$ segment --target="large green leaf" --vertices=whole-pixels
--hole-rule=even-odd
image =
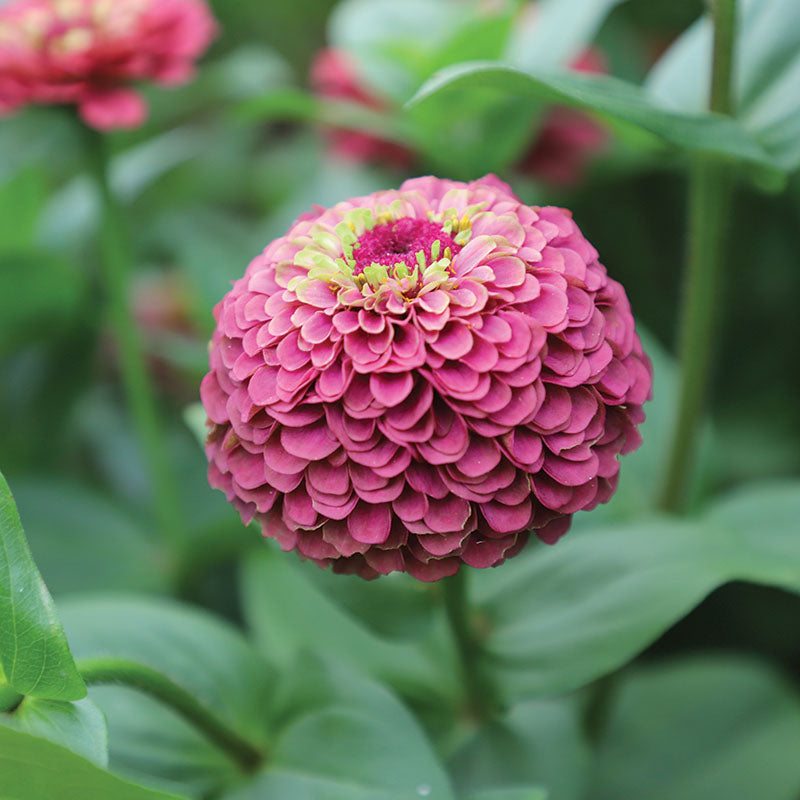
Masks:
[[[106,722],[102,711],[88,698],[74,702],[67,702],[29,697],[24,699],[12,713],[0,715],[0,723],[17,730],[47,739],[70,749],[102,767],[108,766],[108,735]]]
[[[336,602],[304,575],[301,567],[293,561],[294,557],[265,546],[245,563],[242,575],[242,602],[246,618],[261,649],[284,664],[289,664],[299,650],[312,650],[338,658],[359,670],[389,683],[406,695],[429,697],[431,693],[452,700],[458,691],[458,683],[451,678],[458,671],[455,655],[441,617],[424,627],[422,640],[396,640],[371,628]]]
[[[596,758],[596,771],[587,800],[619,800],[623,798],[645,798],[649,800],[729,800],[733,798],[757,798],[761,800],[794,800],[800,792],[800,705],[795,688],[768,668],[757,663],[731,657],[705,656],[643,669],[625,678],[618,688]]]
[[[51,699],[74,700],[84,697],[86,690],[76,668],[51,598],[31,556],[12,495],[4,477],[0,473],[0,660],[8,682],[22,694]]]
[[[717,115],[684,113],[666,109],[655,104],[641,87],[611,77],[564,73],[555,74],[526,72],[491,62],[473,62],[455,65],[442,70],[423,85],[409,102],[409,107],[428,102],[442,92],[458,89],[469,91],[488,88],[511,95],[573,106],[594,112],[623,126],[647,132],[682,150],[711,154],[754,164],[773,174],[779,173],[777,165],[758,142],[733,119]]]
[[[736,45],[735,90],[737,113],[744,127],[756,135],[784,169],[790,170],[800,165],[800,5],[793,0],[742,0]],[[705,107],[708,101],[710,78],[712,27],[709,19],[703,18],[678,39],[659,61],[648,76],[647,87],[651,96],[666,107],[687,111],[697,111]]]
[[[528,12],[514,26],[511,39],[503,60],[511,66],[525,70],[539,70],[565,66],[582,52],[591,41],[612,9],[620,4],[623,0],[540,0],[537,4],[528,6]],[[468,60],[462,56],[459,61]]]
[[[159,546],[147,533],[147,523],[90,489],[71,482],[29,478],[24,478],[15,482],[15,494],[33,554],[49,587],[56,597],[68,592],[100,590],[118,590],[164,591],[167,585],[164,555]]]
[[[275,671],[234,628],[204,612],[166,599],[118,595],[93,594],[86,597],[65,600],[61,605],[62,617],[77,659],[109,656],[136,662],[157,670],[187,691],[216,713],[242,736],[265,746],[270,738],[266,717]]]
[[[281,718],[283,726],[271,752],[268,765],[252,784],[226,796],[226,800],[403,800],[416,800],[427,797],[454,800],[449,780],[414,718],[387,690],[340,663],[303,657],[288,674],[288,684],[284,689]]]
[[[537,543],[497,571],[478,571],[474,577],[475,601],[490,620],[491,630],[486,645],[503,678],[502,684],[512,697],[541,696],[576,688],[624,664],[685,614],[716,587],[733,580],[745,580],[800,591],[800,547],[796,521],[800,515],[800,487],[795,481],[747,489],[719,503],[698,519],[654,518],[606,526],[582,525],[579,517],[573,530],[552,549]]]
[[[498,789],[481,790],[463,795],[463,800],[548,800],[549,795],[546,790],[539,788],[502,788]]]
[[[500,718],[480,727],[460,748],[449,761],[449,767],[460,796],[469,799],[481,797],[502,799],[504,787],[517,786],[540,786],[555,800],[583,800],[587,786],[590,761],[590,749],[584,733],[581,709],[574,697],[523,702],[513,707]],[[520,798],[544,796],[543,789],[541,795],[518,794]]]
[[[227,787],[235,784],[241,775],[240,767],[190,723],[166,705],[136,690],[121,686],[92,686],[90,690],[92,698],[103,711],[108,723],[109,745],[109,767],[112,772],[136,783],[164,791],[191,797],[214,797]]]
[[[41,738],[0,726],[0,793],[4,800],[180,800],[175,796],[152,791],[124,781],[104,771],[87,760],[65,748]]]
[[[165,599],[97,593],[81,598],[68,598],[61,604],[63,619],[80,664],[80,659],[109,656],[133,661],[155,669],[186,690],[253,745],[267,751],[273,734],[270,716],[276,672],[234,628],[206,613]],[[111,767],[122,775],[162,789],[201,796],[219,791],[237,777],[238,767],[209,740],[169,709],[139,693],[121,686],[92,686],[90,695],[106,714],[109,726]]]

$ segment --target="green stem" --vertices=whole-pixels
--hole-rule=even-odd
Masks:
[[[725,240],[733,181],[732,168],[728,163],[700,156],[694,163],[690,177],[688,211],[688,246],[684,293],[678,341],[681,380],[676,423],[666,469],[666,475],[658,504],[664,511],[677,512],[682,508],[689,484],[701,419],[706,404],[713,354]],[[712,0],[714,27],[713,63],[709,107],[712,112],[730,114],[733,110],[732,81],[735,32],[736,0]]]
[[[467,568],[463,567],[454,576],[443,579],[440,583],[444,593],[444,605],[458,651],[467,700],[468,715],[478,721],[488,720],[499,710],[500,705],[495,688],[485,673],[483,653],[470,620],[467,592]]]
[[[259,748],[245,739],[212,711],[202,704],[190,693],[154,669],[134,662],[115,658],[93,658],[79,661],[77,665],[80,673],[87,685],[96,684],[119,684],[139,690],[159,700],[180,714],[204,734],[212,742],[228,755],[246,772],[252,772],[263,762],[265,755]]]
[[[105,137],[86,127],[88,159],[100,197],[102,209],[101,246],[102,272],[109,318],[119,353],[123,385],[152,484],[156,512],[160,529],[166,541],[176,542],[180,536],[181,517],[176,488],[153,388],[148,373],[140,336],[128,302],[132,269],[132,257],[122,211],[109,184],[109,156]]]

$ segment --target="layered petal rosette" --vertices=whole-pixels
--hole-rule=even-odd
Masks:
[[[217,29],[214,20],[204,0],[13,0],[0,6],[0,113],[7,113],[30,104],[75,104],[85,122],[98,129],[134,127],[142,123],[146,114],[144,99],[128,85],[139,80],[170,84],[183,82],[192,75],[195,61],[206,49]]]
[[[622,285],[609,278],[597,255],[565,209],[526,206],[497,177],[489,176],[469,184],[427,177],[406,181],[399,189],[357,198],[306,214],[256,258],[215,309],[216,328],[210,348],[210,370],[200,390],[211,428],[207,443],[210,482],[234,503],[246,524],[257,519],[265,535],[323,566],[369,578],[403,570],[424,581],[455,574],[463,562],[475,567],[495,566],[521,550],[531,532],[551,544],[568,530],[573,513],[608,500],[615,489],[620,455],[638,447],[642,407],[651,390],[651,375]]]

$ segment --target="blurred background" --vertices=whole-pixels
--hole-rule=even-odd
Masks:
[[[83,146],[68,116],[57,109],[32,109],[0,123],[0,465],[15,493],[34,555],[55,598],[96,588],[172,594],[239,620],[235,566],[241,552],[260,543],[205,480],[205,459],[196,439],[198,385],[205,371],[213,307],[254,256],[308,207],[400,184],[408,176],[432,173],[465,181],[496,171],[529,203],[568,206],[613,277],[625,285],[639,324],[654,347],[673,352],[684,253],[686,159],[654,143],[579,112],[480,90],[450,93],[408,110],[403,105],[431,74],[450,63],[483,58],[609,74],[642,84],[660,57],[703,12],[701,0],[584,3],[586,13],[573,13],[543,40],[536,4],[487,0],[301,0],[211,2],[222,30],[193,83],[175,90],[145,88],[152,115],[143,129],[113,136],[113,185],[125,207],[137,272],[129,295],[158,393],[183,506],[186,538],[177,550],[158,540],[152,516],[152,491],[122,395],[116,347],[102,307],[96,245],[99,208],[84,170]],[[731,213],[724,284],[718,289],[719,344],[701,478],[693,490],[694,505],[749,480],[800,475],[800,312],[800,181],[795,175],[782,193],[761,194],[744,181],[737,187]],[[713,739],[753,716],[720,713],[752,678],[751,657],[798,691],[800,597],[755,585],[733,584],[718,589],[638,659],[611,724],[621,726],[606,755],[610,764],[632,751],[642,770],[649,762],[647,727],[628,712],[643,705],[665,721],[681,697],[694,696],[688,717],[716,721],[696,735]],[[601,795],[625,800],[641,778],[620,768]],[[658,768],[669,773],[671,758],[686,759],[679,750],[659,755]],[[680,665],[692,662],[691,678],[683,678]]]

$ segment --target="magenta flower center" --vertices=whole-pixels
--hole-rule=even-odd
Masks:
[[[428,265],[439,256],[432,258],[431,253],[435,242],[439,241],[441,255],[446,256],[446,249],[449,248],[453,257],[462,249],[448,233],[443,230],[440,223],[407,217],[390,222],[380,224],[363,234],[353,248],[353,255],[356,265],[353,272],[357,276],[374,263],[390,268],[399,263],[404,263],[412,270],[418,263],[417,255],[421,250]]]

